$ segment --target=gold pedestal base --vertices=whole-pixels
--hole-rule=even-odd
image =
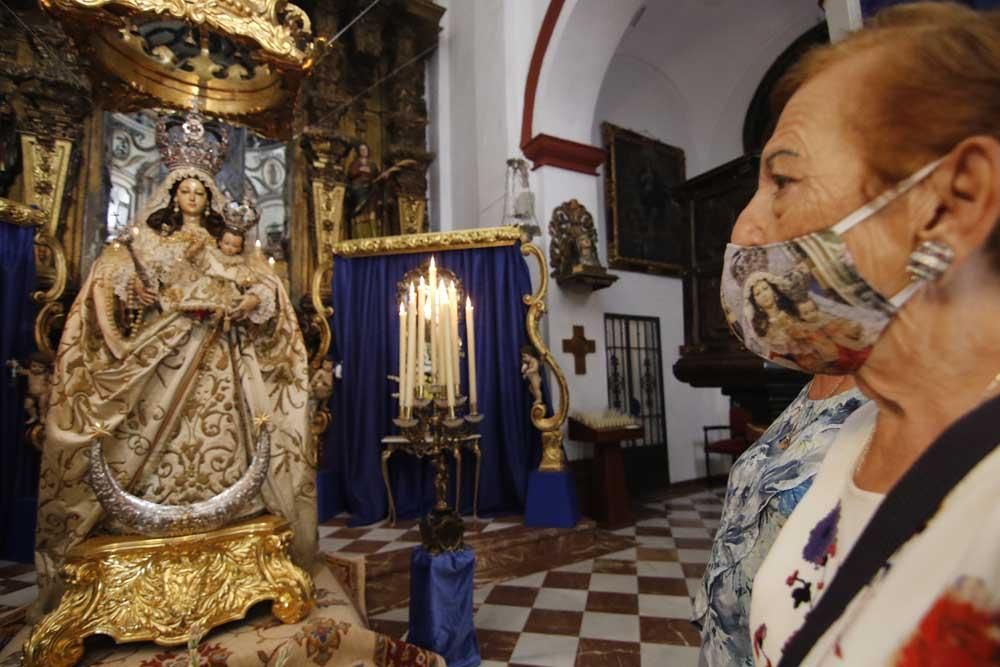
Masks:
[[[286,520],[268,514],[211,532],[173,538],[101,537],[87,540],[70,550],[62,572],[67,588],[57,609],[44,617],[34,629],[24,647],[24,667],[60,667],[74,665],[83,655],[83,639],[94,634],[106,634],[118,642],[152,641],[163,646],[186,644],[192,636],[199,637],[214,627],[244,617],[251,605],[264,600],[273,600],[272,613],[284,623],[297,623],[311,612],[316,592],[310,576],[291,562],[287,552],[293,535]]]

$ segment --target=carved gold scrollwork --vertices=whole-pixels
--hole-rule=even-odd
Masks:
[[[31,134],[21,134],[21,141],[24,164],[24,194],[25,204],[36,207],[48,215],[43,232],[55,238],[59,224],[73,143],[66,139],[52,139],[47,142]]]
[[[416,197],[408,195],[401,195],[397,198],[398,202],[400,234],[416,234],[424,231],[424,221],[426,209],[426,202],[423,197]]]
[[[65,253],[61,243],[55,238],[44,232],[40,232],[36,235],[35,244],[46,249],[47,264],[52,276],[52,283],[48,290],[36,292],[31,295],[37,304],[48,304],[59,300],[64,293],[68,283],[68,271]]]
[[[342,240],[343,234],[344,202],[346,187],[342,184],[329,184],[317,179],[312,184],[313,205],[315,214],[315,230],[317,242],[317,260],[321,264],[332,256],[334,245]]]
[[[539,328],[539,322],[546,312],[545,298],[548,290],[549,279],[547,263],[541,250],[535,245],[528,243],[521,246],[522,255],[532,256],[538,261],[540,281],[538,289],[534,294],[522,297],[528,308],[526,323],[527,335],[541,362],[550,368],[559,386],[559,404],[553,415],[546,417],[546,406],[539,402],[532,406],[531,417],[532,423],[542,434],[543,455],[539,470],[548,472],[562,470],[565,466],[562,444],[563,440],[562,428],[568,416],[570,396],[567,383],[564,375],[542,338]]]
[[[446,232],[440,232],[350,240],[335,244],[333,251],[336,256],[346,257],[445,251],[444,250],[496,247],[513,245],[521,239],[519,228],[512,226],[505,226]]]
[[[46,224],[48,217],[44,212],[36,208],[4,198],[0,198],[0,221],[10,224],[21,226],[34,227],[41,227]]]
[[[169,16],[198,25],[204,24],[228,34],[252,39],[271,55],[305,65],[312,56],[313,48],[311,41],[305,49],[300,48],[301,37],[311,32],[310,19],[304,11],[284,0],[258,0],[252,3],[241,0],[203,0],[196,2],[185,0],[40,0],[45,9],[88,15],[99,9],[106,8],[117,14],[157,14]]]
[[[284,623],[296,623],[308,615],[314,605],[315,589],[310,576],[292,563],[287,555],[292,536],[287,520],[267,514],[220,530],[177,538],[99,537],[87,540],[70,551],[62,572],[67,587],[58,608],[36,625],[24,647],[22,664],[26,667],[61,667],[75,664],[83,655],[83,639],[97,633],[109,635],[118,642],[152,641],[165,646],[185,644],[196,629],[207,631],[221,624],[244,617],[248,609],[259,601],[272,600],[272,613]]]

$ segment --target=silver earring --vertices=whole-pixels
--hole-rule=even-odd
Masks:
[[[913,280],[935,281],[947,271],[954,259],[954,250],[946,243],[939,241],[924,241],[912,252],[908,260],[906,269]]]

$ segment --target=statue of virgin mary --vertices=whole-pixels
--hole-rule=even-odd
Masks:
[[[169,173],[133,224],[131,244],[110,243],[95,262],[68,315],[57,355],[41,469],[36,545],[36,563],[40,596],[31,612],[32,620],[55,607],[63,590],[59,570],[69,549],[92,535],[130,532],[104,512],[88,482],[88,448],[98,429],[102,434],[104,460],[118,484],[131,495],[161,505],[187,505],[213,499],[240,479],[253,459],[256,417],[268,416],[271,441],[269,470],[259,494],[229,519],[234,520],[267,511],[286,517],[294,532],[293,559],[308,571],[316,551],[315,448],[309,436],[307,354],[296,316],[282,283],[263,261],[253,265],[257,280],[240,286],[238,303],[225,303],[222,294],[232,295],[232,284],[216,291],[192,261],[195,249],[218,245],[226,230],[222,214],[226,202],[214,179],[224,160],[228,142],[226,131],[210,131],[196,111],[183,122],[161,118],[157,126],[157,142]],[[253,262],[254,249],[242,245],[246,261]]]

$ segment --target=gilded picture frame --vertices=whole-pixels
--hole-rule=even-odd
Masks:
[[[610,268],[677,277],[682,276],[689,261],[690,234],[684,209],[675,191],[686,181],[685,153],[683,149],[660,142],[627,129],[605,122],[601,124],[603,143],[609,157],[605,172],[605,183],[609,264]]]

